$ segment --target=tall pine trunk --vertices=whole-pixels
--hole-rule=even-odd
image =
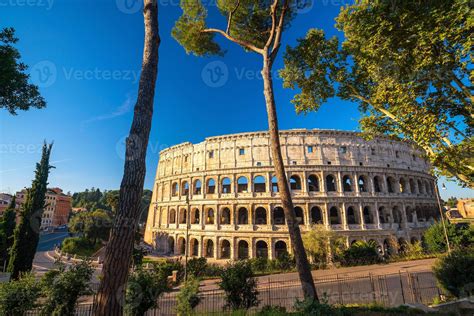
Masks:
[[[273,85],[271,72],[272,62],[268,55],[264,54],[263,59],[263,67],[261,71],[264,83],[264,93],[268,120],[268,124],[272,157],[280,196],[287,224],[299,276],[305,298],[318,300],[317,294],[312,276],[310,267],[304,247],[299,226],[296,220],[291,194],[289,187],[282,157],[277,116],[273,90]]]
[[[120,188],[118,209],[115,220],[106,249],[102,274],[103,274],[98,293],[94,302],[93,314],[104,316],[114,315],[121,316],[123,311],[124,294],[128,277],[135,235],[140,213],[140,204],[143,188],[146,169],[145,160],[152,120],[155,87],[158,68],[158,50],[160,42],[158,31],[158,9],[156,0],[144,0],[144,15],[145,33],[143,59],[137,100],[134,111],[134,116],[129,135],[126,141],[126,152],[123,178]]]
[[[36,250],[39,240],[39,235],[42,217],[45,204],[45,199],[47,190],[49,170],[52,168],[49,163],[52,146],[45,143],[42,149],[42,157],[40,163],[36,164],[35,179],[33,180],[31,188],[27,190],[26,201],[21,205],[20,218],[20,222],[16,227],[14,233],[14,239],[13,244],[10,250],[10,256],[7,271],[11,273],[12,279],[18,279],[21,273],[27,272],[31,270]]]

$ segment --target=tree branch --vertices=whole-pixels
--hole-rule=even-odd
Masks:
[[[229,13],[228,22],[226,30],[226,34],[229,34],[230,36],[230,28],[232,21],[233,14],[235,13],[238,8],[240,4],[240,0],[238,0],[238,1],[234,9]]]
[[[276,23],[276,8],[278,4],[278,0],[275,0],[271,6],[271,14],[272,24],[269,36],[266,43],[264,47],[264,50],[267,51],[271,44],[275,35]]]
[[[257,47],[256,46],[246,42],[233,37],[222,30],[213,28],[206,29],[200,32],[207,33],[215,33],[220,34],[229,40],[255,52],[263,55],[263,50]]]
[[[272,61],[273,61],[277,54],[281,44],[281,35],[282,37],[284,19],[288,8],[288,1],[284,0],[280,17],[278,25],[276,29],[276,33],[271,54],[270,57]]]
[[[470,99],[471,102],[474,102],[474,98],[470,90],[470,88],[465,86],[459,78],[457,78],[457,76],[453,74],[452,77],[454,82],[458,85],[465,96]]]

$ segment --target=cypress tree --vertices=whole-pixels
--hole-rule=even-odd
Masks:
[[[9,206],[5,211],[3,215],[2,221],[0,224],[1,235],[2,234],[4,238],[4,243],[2,243],[2,249],[0,249],[0,255],[3,260],[8,262],[8,257],[9,249],[12,247],[14,238],[14,231],[16,224],[16,213],[15,209],[16,205],[16,198],[14,195]]]
[[[21,207],[20,214],[20,222],[16,227],[14,233],[14,241],[10,251],[10,258],[7,271],[11,273],[12,279],[18,279],[20,273],[29,271],[31,270],[34,257],[38,243],[42,215],[45,204],[45,199],[47,188],[49,171],[52,167],[49,162],[52,145],[45,142],[42,149],[42,157],[40,162],[36,164],[35,178],[32,183],[31,188],[27,190],[26,201]]]

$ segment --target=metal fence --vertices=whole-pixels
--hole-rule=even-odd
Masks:
[[[385,306],[398,306],[405,303],[417,303],[430,304],[435,298],[439,298],[442,293],[438,287],[433,272],[421,272],[413,273],[400,271],[400,273],[374,276],[370,274],[358,276],[337,275],[323,278],[315,278],[315,283],[319,297],[330,304],[366,304],[375,303]],[[303,299],[303,294],[299,280],[288,281],[258,282],[258,290],[259,308],[267,305],[280,306],[284,307],[289,311],[293,310],[295,302]],[[200,304],[194,309],[198,313],[207,315],[220,314],[226,310],[225,294],[220,290],[200,291]],[[166,293],[158,300],[158,308],[147,312],[145,316],[169,316],[176,315],[177,291]],[[91,316],[92,305],[86,305],[79,305],[76,311],[76,316]],[[34,310],[26,315],[39,315],[39,311]],[[253,308],[249,313],[250,314],[258,308]]]

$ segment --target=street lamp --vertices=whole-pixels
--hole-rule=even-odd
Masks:
[[[446,242],[447,250],[449,254],[451,251],[449,240],[446,227],[444,216],[440,200],[440,194],[439,192],[437,180],[435,182],[435,186],[436,194],[439,210],[441,217],[442,224]],[[442,186],[442,190],[447,190],[443,182]]]

